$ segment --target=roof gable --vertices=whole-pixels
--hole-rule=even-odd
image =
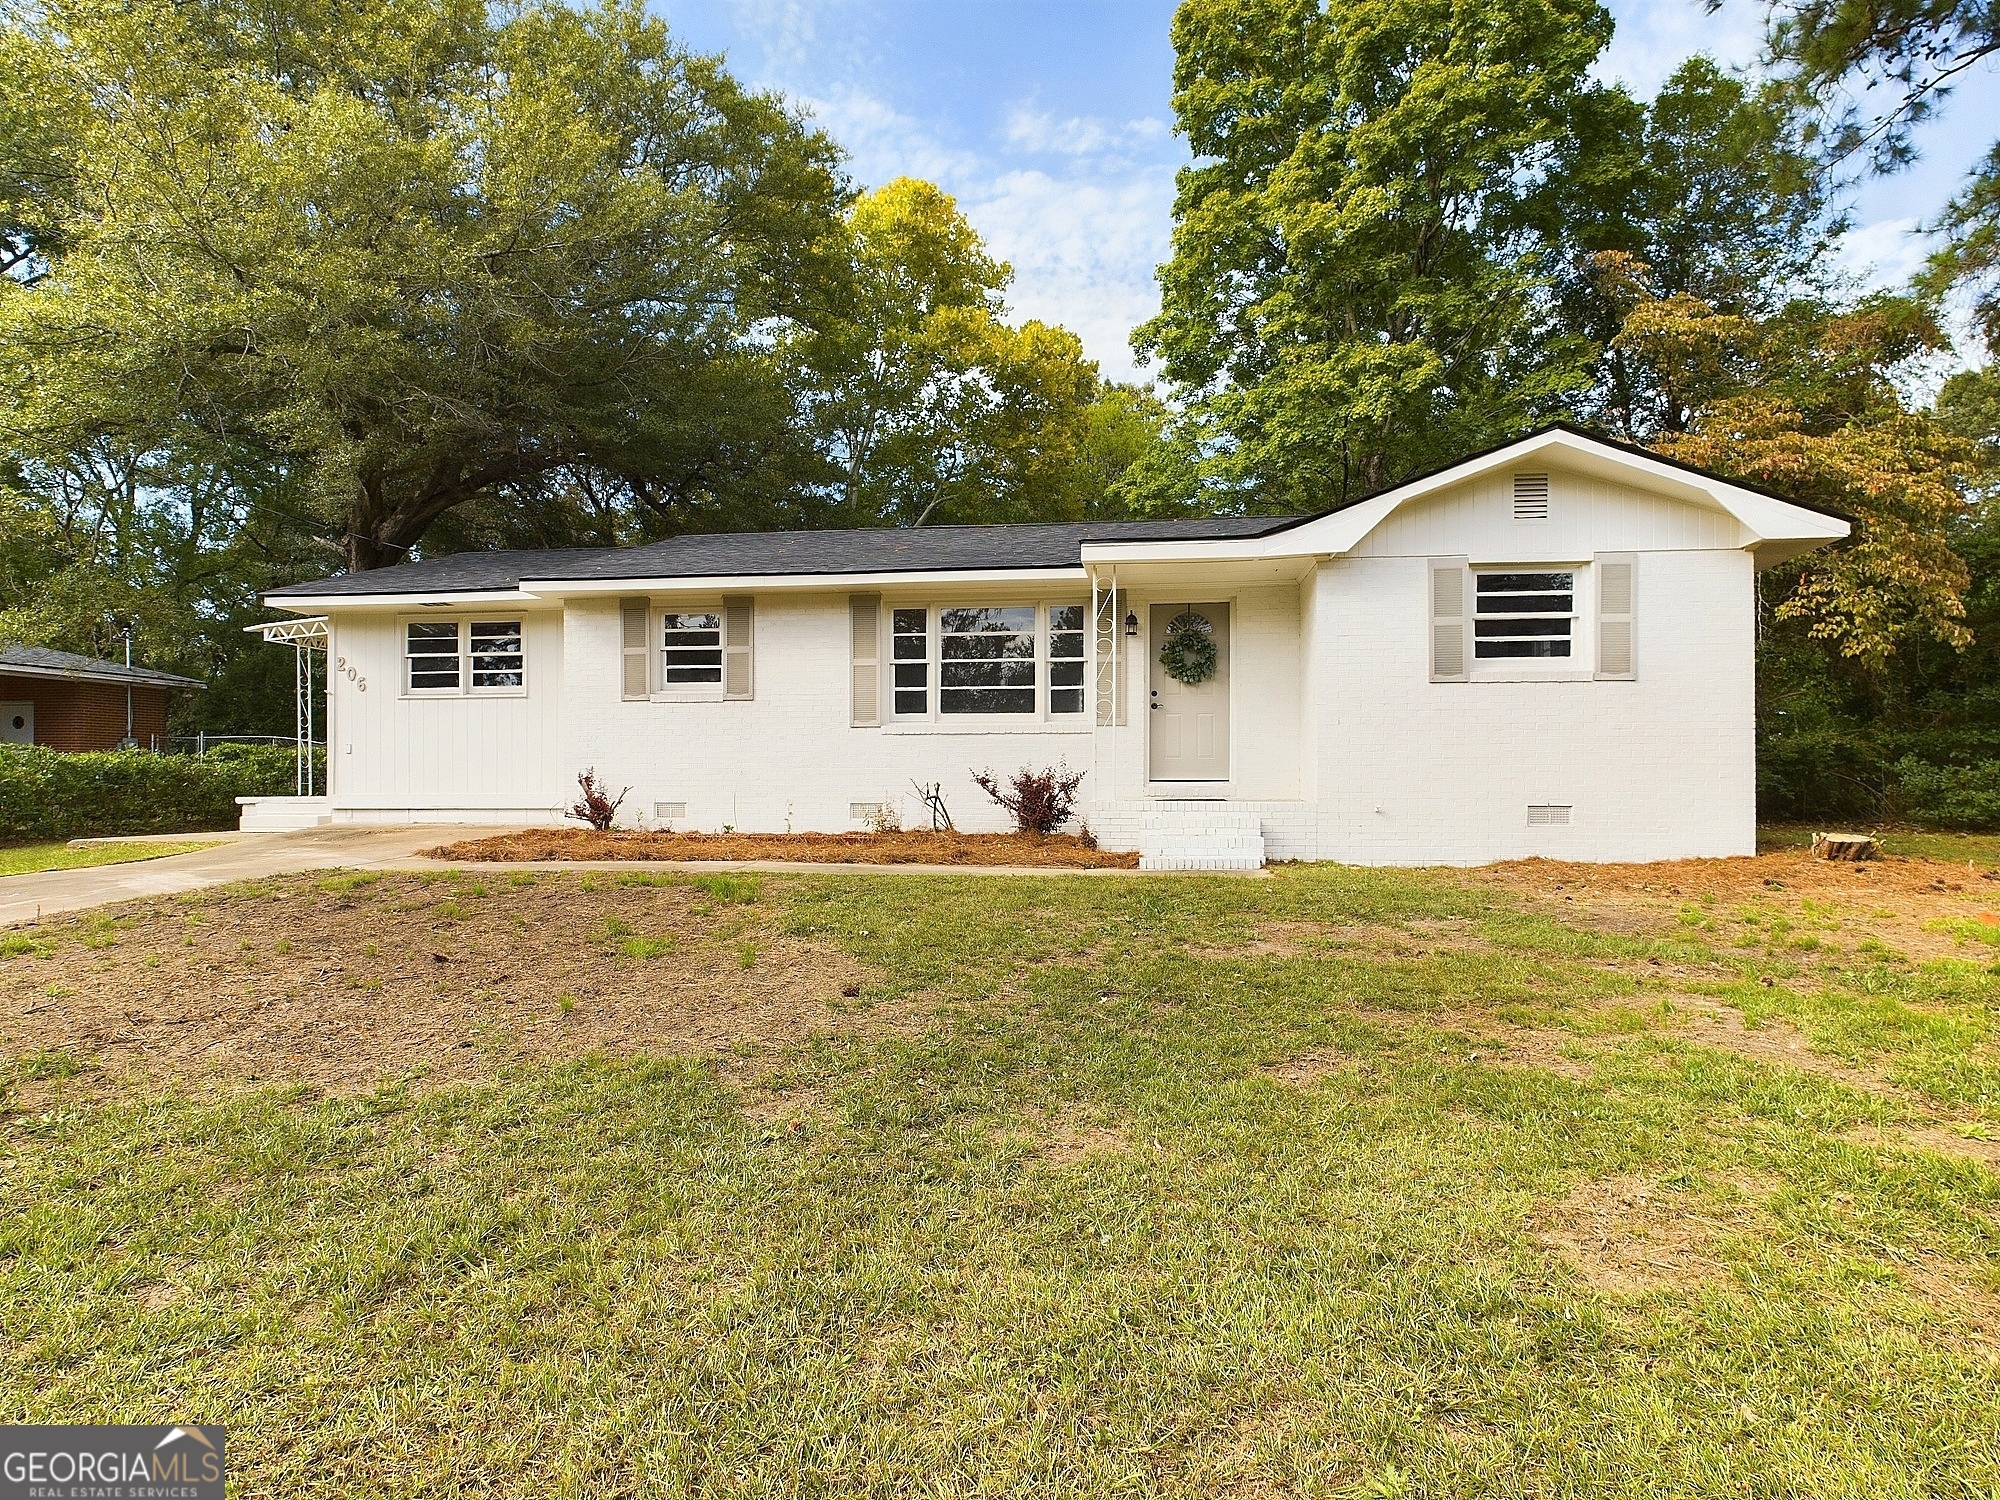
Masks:
[[[1640,488],[1647,493],[1726,513],[1743,528],[1761,561],[1780,560],[1764,554],[1767,547],[1788,557],[1849,535],[1849,523],[1758,490],[1623,444],[1612,443],[1567,426],[1553,426],[1297,525],[1284,534],[1285,545],[1338,554],[1351,550],[1390,516],[1409,505],[1491,475],[1531,467],[1548,467]]]

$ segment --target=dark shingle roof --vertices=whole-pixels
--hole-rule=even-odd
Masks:
[[[136,666],[128,668],[122,663],[104,661],[72,653],[45,648],[14,645],[0,648],[0,676],[12,671],[28,676],[100,681],[166,688],[202,688],[206,685],[195,679]]]
[[[266,598],[509,590],[525,579],[554,581],[1076,568],[1085,542],[1127,542],[1257,537],[1295,523],[1291,517],[1227,517],[1177,520],[714,534],[692,534],[639,547],[466,553],[270,590]]]

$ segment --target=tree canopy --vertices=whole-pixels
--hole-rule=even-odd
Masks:
[[[1770,52],[1788,86],[1814,109],[1808,121],[1833,163],[1862,158],[1877,171],[1892,172],[1909,164],[1917,153],[1913,127],[1943,109],[1958,83],[2000,51],[2000,10],[1989,0],[1770,0]],[[1931,228],[1943,236],[1923,283],[1933,295],[1963,286],[1971,291],[1989,349],[2000,353],[2000,140],[1996,140]],[[1882,101],[1874,110],[1865,109],[1862,100]]]
[[[116,7],[59,2],[33,11],[10,46],[28,45],[59,122],[62,192],[38,201],[50,246],[39,274],[0,297],[0,361],[19,400],[4,419],[10,448],[51,462],[109,436],[133,453],[208,454],[280,469],[301,505],[337,521],[351,569],[401,559],[439,515],[476,494],[568,469],[643,484],[647,501],[697,509],[785,486],[786,392],[767,353],[773,321],[812,319],[834,299],[845,268],[828,243],[844,196],[834,146],[774,98],[743,91],[715,62],[684,53],[634,5],[579,11],[547,3],[496,16],[477,3],[186,7],[157,0]]]
[[[1174,17],[1174,110],[1197,160],[1180,174],[1172,259],[1161,271],[1162,310],[1134,339],[1186,401],[1213,485],[1259,506],[1307,510],[1384,484],[1567,409],[1592,353],[1555,318],[1544,295],[1553,249],[1537,211],[1567,142],[1602,91],[1587,76],[1612,27],[1598,0],[1357,0],[1330,8],[1312,0],[1185,0]]]

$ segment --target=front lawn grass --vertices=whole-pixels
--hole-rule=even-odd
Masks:
[[[1809,847],[1815,832],[1873,832],[1886,854],[1949,862],[1972,863],[1985,867],[2000,866],[2000,834],[1967,833],[1908,828],[1869,829],[1865,825],[1855,828],[1828,822],[1822,825],[1765,825],[1758,830],[1759,851]]]
[[[213,841],[194,840],[186,842],[152,842],[148,841],[97,843],[74,846],[61,842],[0,846],[0,877],[12,875],[94,867],[103,865],[146,860],[191,852],[209,846]]]
[[[1606,927],[1447,874],[1301,867],[1266,880],[763,876],[751,896],[791,941],[832,944],[869,970],[865,1004],[928,1003],[927,1025],[797,1045],[746,1091],[707,1058],[642,1055],[512,1065],[485,1081],[332,1097],[293,1087],[198,1098],[156,1088],[90,1093],[74,1060],[23,1059],[0,1172],[0,1383],[9,1422],[223,1420],[237,1494],[866,1495],[1669,1495],[1988,1496],[2000,1482],[2000,1179],[1971,1155],[1914,1143],[1916,1121],[2000,1122],[1990,955],[1912,963],[1845,948],[1753,953],[1695,924]],[[1806,1039],[1795,1064],[1700,1041],[1690,1019],[1706,1004]],[[577,933],[615,938],[601,888],[566,878]],[[504,922],[512,886],[478,897],[482,922]]]

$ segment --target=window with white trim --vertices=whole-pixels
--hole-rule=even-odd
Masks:
[[[1085,629],[1088,606],[1081,604],[1050,606],[1048,615],[1049,712],[1053,715],[1080,714],[1084,711]]]
[[[469,627],[471,685],[474,690],[520,689],[525,685],[522,625],[519,620],[502,622],[472,622]]]
[[[1576,573],[1572,571],[1512,570],[1475,570],[1474,575],[1474,660],[1538,660],[1570,658],[1575,632]]]
[[[904,607],[891,610],[893,712],[899,716],[922,716],[929,712],[929,609]]]
[[[457,621],[410,622],[406,628],[406,686],[412,692],[433,691],[459,692],[461,684],[459,637],[461,628]]]
[[[404,624],[405,692],[414,695],[439,696],[478,694],[517,695],[526,691],[524,625],[519,618],[508,620],[411,620]]]
[[[1033,714],[1037,708],[1036,609],[1032,606],[963,606],[942,608],[938,613],[939,713],[947,715],[984,714]]]
[[[1084,714],[1088,604],[964,604],[900,605],[889,608],[892,716],[903,721],[932,718],[1001,717],[1032,721],[1078,717]]]
[[[713,685],[719,689],[722,679],[722,618],[719,612],[666,612],[661,615],[660,683],[666,691]]]

